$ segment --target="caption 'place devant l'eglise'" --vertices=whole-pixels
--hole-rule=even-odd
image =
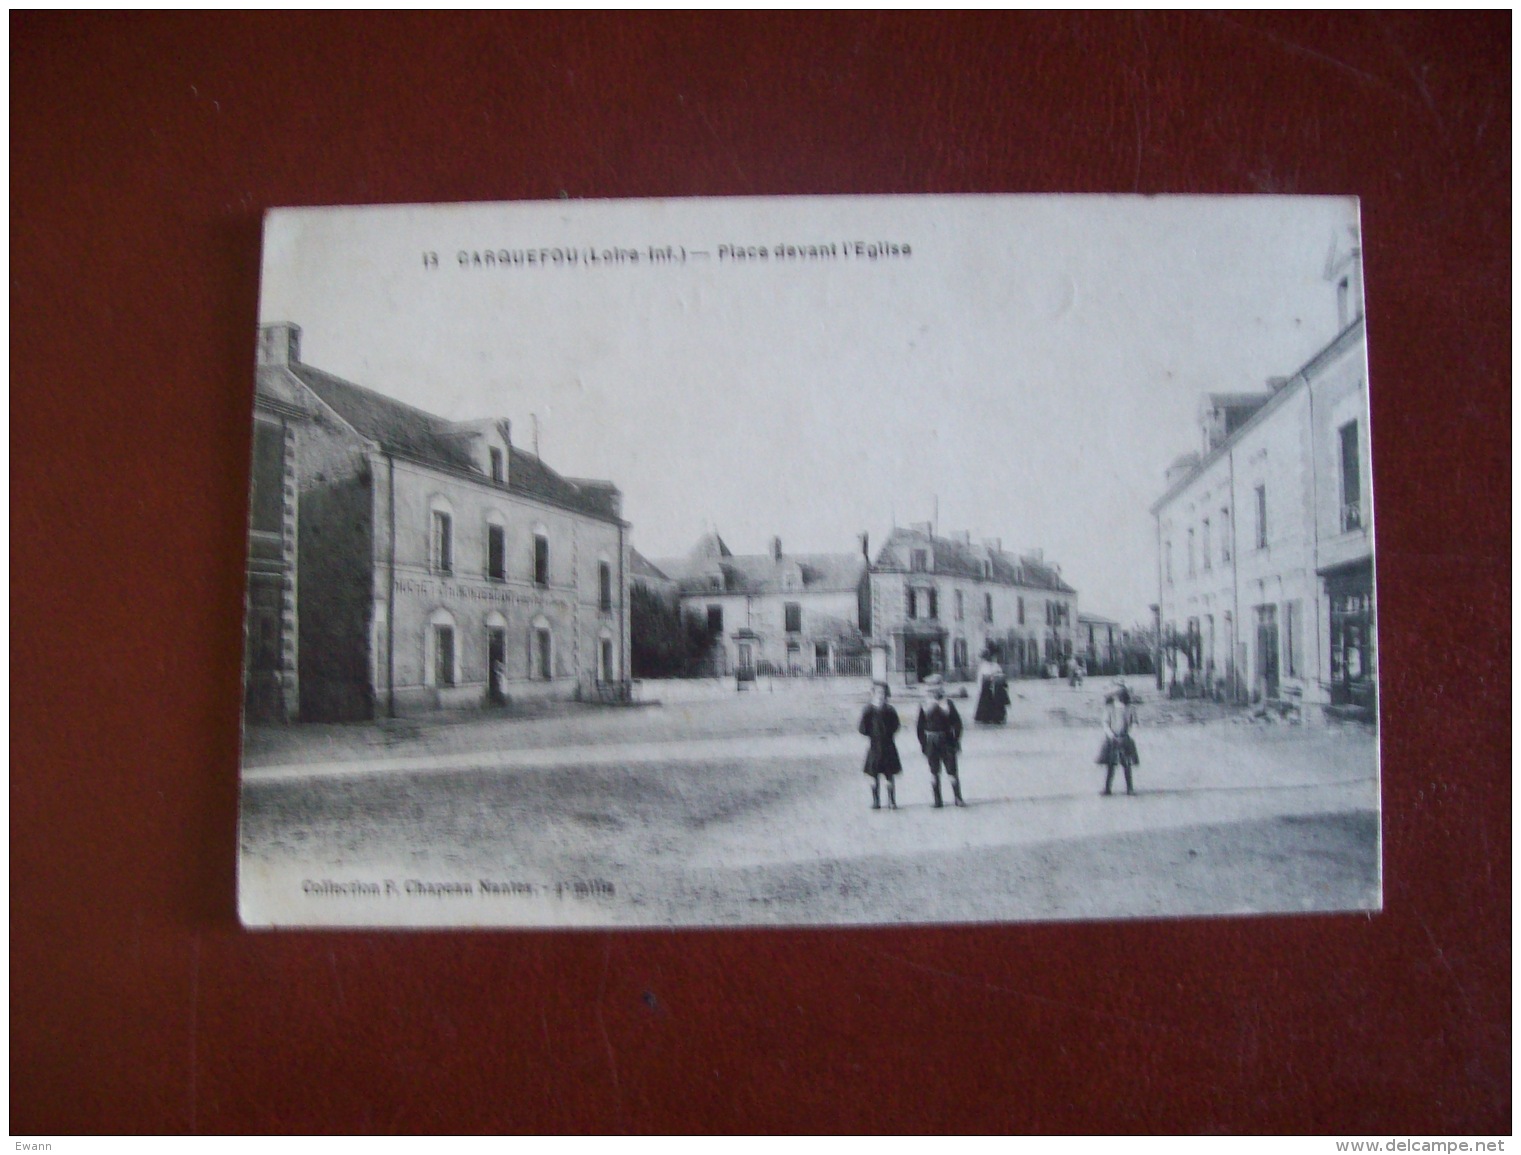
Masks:
[[[854,240],[808,244],[720,244],[710,248],[690,248],[680,245],[632,247],[556,246],[524,248],[459,249],[454,256],[457,266],[464,270],[536,267],[559,268],[594,268],[614,266],[675,266],[716,260],[719,265],[745,265],[831,262],[869,262],[902,260],[912,257],[912,245],[904,242]],[[423,268],[437,271],[442,265],[438,252],[430,250],[422,253]]]

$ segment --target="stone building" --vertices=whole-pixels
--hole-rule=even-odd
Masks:
[[[861,553],[785,554],[780,538],[773,538],[766,554],[735,555],[715,532],[703,536],[685,558],[656,559],[655,568],[677,581],[683,613],[700,617],[712,638],[711,673],[759,672],[793,676],[868,672],[867,639],[871,623],[862,617],[866,606],[868,561],[863,548]]]
[[[1087,674],[1106,675],[1120,673],[1119,662],[1120,649],[1123,639],[1123,632],[1118,621],[1090,613],[1080,613],[1078,617],[1077,642],[1077,656],[1082,658]]]
[[[960,680],[972,676],[984,649],[990,647],[1011,676],[1033,675],[1064,668],[1073,655],[1078,593],[1061,579],[1059,567],[1046,563],[1042,552],[1010,553],[996,540],[973,544],[969,532],[947,537],[935,536],[927,522],[893,530],[870,569],[870,604],[864,615],[873,642],[887,646],[888,669],[908,680],[921,680],[935,671]]]
[[[274,333],[260,332],[261,346],[255,383],[253,431],[250,466],[250,498],[245,615],[244,680],[244,710],[254,721],[287,721],[300,716],[299,656],[297,623],[298,442],[309,416],[309,402],[303,391],[276,368],[267,365],[263,343],[276,338]]]
[[[1376,659],[1367,377],[1358,247],[1354,236],[1328,259],[1326,278],[1336,286],[1339,331],[1291,377],[1270,379],[1264,391],[1207,395],[1200,409],[1201,447],[1169,467],[1164,495],[1151,507],[1156,520],[1160,615],[1167,679],[1188,688],[1250,700],[1283,699],[1370,711],[1375,707]]]
[[[450,422],[301,363],[298,327],[281,323],[262,327],[258,351],[260,388],[289,398],[310,416],[286,435],[294,467],[296,668],[300,719],[351,719],[484,704],[509,698],[616,694],[628,677],[627,534],[618,489],[608,481],[567,478],[512,444],[506,420]]]

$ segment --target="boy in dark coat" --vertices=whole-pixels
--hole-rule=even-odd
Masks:
[[[864,710],[858,728],[860,733],[868,737],[869,743],[863,772],[872,778],[872,809],[881,809],[880,780],[885,776],[889,809],[897,809],[894,780],[902,769],[894,737],[900,726],[899,715],[887,702],[889,691],[887,684],[873,683],[871,703]]]
[[[1131,730],[1137,720],[1131,694],[1122,679],[1105,695],[1103,721],[1105,738],[1095,762],[1106,766],[1106,778],[1102,795],[1111,795],[1116,764],[1123,768],[1127,795],[1134,795],[1132,769],[1139,764],[1138,751]]]
[[[938,674],[929,676],[925,684],[931,698],[920,709],[917,724],[917,734],[921,749],[927,758],[933,781],[934,807],[943,807],[940,779],[941,766],[950,777],[956,807],[964,806],[959,779],[958,756],[963,729],[962,721],[953,703],[946,700],[943,679]]]

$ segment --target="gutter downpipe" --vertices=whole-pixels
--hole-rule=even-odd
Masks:
[[[1315,415],[1313,380],[1306,373],[1305,382],[1309,413],[1309,428],[1308,432],[1312,497],[1311,519],[1312,531],[1312,584],[1315,626],[1314,631],[1316,654],[1314,677],[1317,683],[1317,689],[1325,691],[1329,700],[1329,685],[1321,682],[1324,654],[1322,649],[1320,597],[1322,586],[1327,584],[1320,575],[1319,556],[1319,515],[1318,486],[1319,464]],[[1329,598],[1326,597],[1327,620],[1329,616]],[[1341,514],[1338,509],[1338,526]]]
[[[1155,612],[1156,645],[1154,659],[1157,689],[1160,693],[1166,689],[1163,670],[1165,653],[1162,632],[1164,588],[1164,564],[1162,554],[1161,509],[1154,514],[1156,533],[1157,576],[1158,584],[1158,601]]]
[[[1241,559],[1238,536],[1239,517],[1234,466],[1234,443],[1228,453],[1230,503],[1231,507],[1231,528],[1233,615],[1233,625],[1230,643],[1232,650],[1230,657],[1230,668],[1234,671],[1232,693],[1237,703],[1242,700],[1242,681],[1244,673],[1238,666],[1238,658],[1241,647],[1239,641],[1243,628],[1240,611],[1240,600],[1239,596]]]
[[[619,671],[622,676],[620,680],[628,685],[630,701],[632,698],[632,676],[629,663],[631,655],[627,651],[630,630],[628,588],[625,564],[625,527],[620,515],[618,523],[618,548],[620,620],[619,627]]]
[[[387,685],[387,717],[395,719],[394,674],[394,627],[396,531],[394,469],[394,458],[386,451],[388,467],[388,571],[386,645]]]

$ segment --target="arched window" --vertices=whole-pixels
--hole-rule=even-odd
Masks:
[[[452,506],[447,499],[440,495],[432,498],[430,502],[429,544],[429,566],[433,572],[441,574],[452,574],[454,567],[454,541],[453,537],[454,517]]]
[[[485,574],[488,580],[497,581],[506,581],[506,527],[504,515],[494,509],[487,512]]]
[[[550,564],[549,541],[547,528],[541,523],[534,526],[534,583],[540,586],[548,586],[550,581]]]
[[[612,610],[612,567],[610,559],[606,553],[602,553],[599,557],[598,568],[598,606],[600,612],[607,613]]]
[[[457,631],[454,617],[447,610],[440,608],[430,615],[425,641],[425,684],[434,687],[451,687],[459,683],[460,658]]]
[[[598,679],[603,682],[612,682],[617,680],[614,639],[611,630],[603,629],[600,633],[598,644]]]
[[[534,617],[530,631],[529,646],[529,667],[532,679],[540,681],[552,681],[554,668],[553,639],[549,620],[543,614]]]

